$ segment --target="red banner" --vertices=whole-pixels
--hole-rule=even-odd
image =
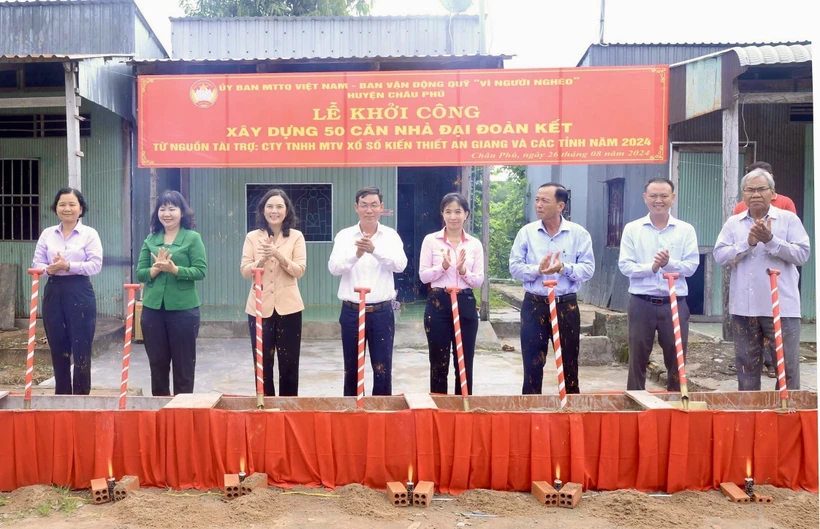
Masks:
[[[635,163],[661,163],[667,160],[668,67],[664,66],[514,70],[412,71],[401,72],[139,76],[139,166],[144,167],[307,167],[330,166],[436,166]]]

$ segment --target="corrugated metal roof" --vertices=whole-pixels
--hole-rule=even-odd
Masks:
[[[667,64],[674,65],[725,52],[732,48],[750,47],[745,44],[735,42],[731,43],[628,43],[591,44],[579,62],[577,66],[617,66]],[[756,43],[755,46],[774,46],[809,45],[809,42]]]
[[[729,47],[744,46],[758,46],[773,45],[776,43],[768,42],[711,42],[708,41],[704,42],[609,42],[602,44],[593,44],[590,46],[599,46],[603,47],[610,46],[725,46]],[[791,45],[794,44],[808,44],[808,41],[788,41],[786,42],[780,42],[775,44]]]
[[[49,4],[53,5],[58,4],[122,4],[133,3],[135,0],[2,0],[0,3],[0,8],[5,5],[36,4]]]
[[[0,55],[0,63],[18,63],[41,62],[58,62],[75,61],[87,59],[106,58],[120,58],[127,59],[133,57],[133,54],[41,54],[12,55]]]
[[[179,58],[137,59],[129,61],[130,64],[173,63],[195,63],[218,64],[239,64],[262,63],[268,62],[273,63],[324,62],[339,62],[340,58],[332,57],[295,57],[286,59],[266,58],[225,58],[221,59],[193,58],[189,59]],[[476,55],[424,56],[417,55],[411,56],[396,56],[384,57],[380,56],[360,57],[344,57],[344,61],[354,61],[359,60],[363,61],[414,60],[439,59],[446,58],[487,58],[505,60],[511,59],[513,55]]]
[[[675,67],[721,55],[730,52],[735,52],[742,67],[763,65],[786,64],[812,61],[812,44],[798,44],[784,45],[771,45],[736,47],[670,65],[671,67]]]
[[[279,59],[308,58],[352,58],[474,55],[479,53],[478,16],[451,16],[389,17],[290,17],[178,18],[172,19],[172,57],[186,59],[264,58]]]
[[[134,0],[7,0],[0,3],[0,26],[0,52],[9,54],[66,53],[133,53],[138,50],[151,49],[149,56],[168,55]],[[140,31],[140,24],[145,29]]]
[[[805,45],[796,44],[792,45],[766,46],[753,46],[732,48],[736,52],[740,61],[741,66],[752,66],[764,64],[781,64],[805,62],[812,61],[812,45]]]

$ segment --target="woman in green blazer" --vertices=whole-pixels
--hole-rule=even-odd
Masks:
[[[146,353],[150,364],[153,396],[171,395],[169,378],[170,370],[173,364],[174,394],[193,393],[196,356],[196,342],[200,324],[199,299],[194,282],[204,278],[207,270],[206,253],[200,235],[194,231],[194,213],[179,192],[167,190],[159,196],[150,222],[151,232],[142,246],[137,267],[137,279],[145,285],[141,322]]]

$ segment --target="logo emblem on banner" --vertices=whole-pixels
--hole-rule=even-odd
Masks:
[[[217,98],[218,90],[215,84],[208,80],[198,80],[191,86],[190,93],[190,97],[195,106],[202,108],[207,108],[213,105]]]

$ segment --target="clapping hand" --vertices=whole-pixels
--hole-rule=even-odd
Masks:
[[[765,224],[763,219],[756,220],[749,233],[747,242],[751,246],[755,246],[759,242],[768,243],[773,237],[771,230],[771,218],[767,218]]]
[[[665,266],[669,263],[670,255],[668,248],[660,251],[655,255],[652,267],[653,272],[657,273],[659,269]]]
[[[261,247],[261,252],[265,260],[275,259],[280,262],[283,257],[280,251],[276,248],[275,243],[273,237],[269,237],[266,243],[263,243]],[[282,235],[280,231],[279,240],[281,240]]]
[[[450,249],[446,248],[442,248],[441,250],[442,258],[443,258],[442,263],[442,267],[444,271],[448,270],[451,265]]]
[[[539,269],[540,274],[545,275],[550,275],[558,273],[562,269],[563,265],[561,261],[561,252],[559,251],[554,254],[549,252],[546,257],[541,261]]]
[[[355,241],[355,245],[357,249],[356,256],[357,254],[357,258],[361,258],[365,252],[368,253],[373,253],[375,247],[373,243],[370,235],[365,234],[359,239]]]
[[[178,271],[178,267],[172,262],[172,254],[165,248],[160,248],[156,255],[151,253],[152,258],[154,259],[154,263],[151,269],[151,273],[152,277],[156,277],[161,272],[168,272],[177,275]]]
[[[50,275],[52,275],[59,271],[69,271],[70,266],[63,256],[58,252],[55,257],[53,261],[50,265],[46,267],[46,272]]]
[[[463,248],[458,251],[458,257],[456,263],[456,269],[460,275],[466,275],[466,250]]]

